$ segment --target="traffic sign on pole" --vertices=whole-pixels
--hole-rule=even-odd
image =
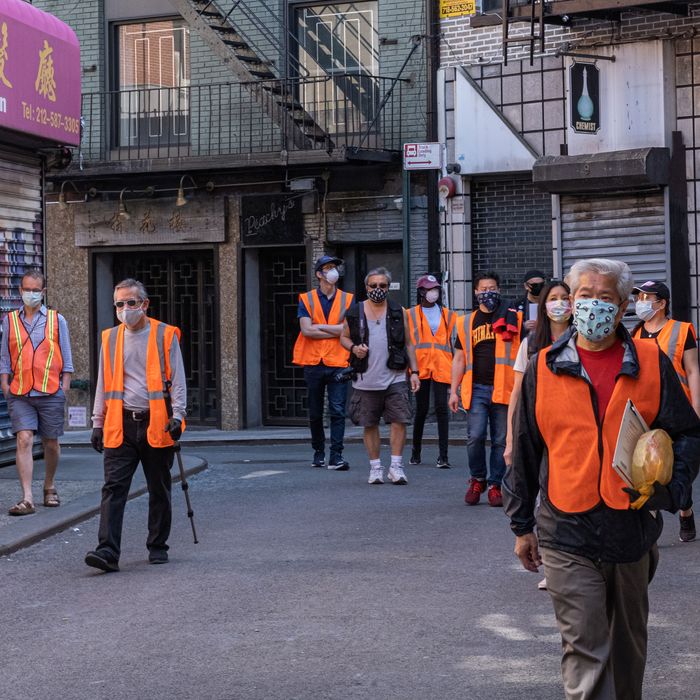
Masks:
[[[443,154],[444,148],[441,143],[405,143],[403,153],[403,168],[406,170],[440,170],[443,166]]]

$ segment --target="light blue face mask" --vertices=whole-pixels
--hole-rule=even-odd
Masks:
[[[36,308],[41,305],[43,296],[43,292],[27,291],[23,291],[21,294],[23,302],[26,306],[32,308]]]
[[[602,341],[614,334],[619,306],[611,302],[593,298],[591,299],[580,299],[574,302],[574,325],[579,334],[585,339],[595,343]]]

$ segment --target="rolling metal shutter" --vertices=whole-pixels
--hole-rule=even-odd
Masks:
[[[641,283],[652,278],[669,283],[669,253],[665,196],[663,191],[645,191],[587,195],[561,195],[560,202],[561,239],[560,244],[562,274],[566,274],[573,263],[582,258],[600,257],[622,260],[630,266],[636,283]]]
[[[20,300],[18,289],[22,274],[27,267],[43,268],[42,162],[40,157],[30,152],[25,152],[0,146],[0,317],[19,306]],[[15,441],[11,434],[6,404],[0,393],[0,464],[13,463],[15,458]]]

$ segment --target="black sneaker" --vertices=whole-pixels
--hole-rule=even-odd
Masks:
[[[315,451],[311,466],[317,468],[321,468],[325,467],[325,456],[323,451]]]
[[[692,513],[688,516],[679,516],[680,525],[679,538],[681,542],[693,542],[696,538],[696,530],[694,518],[694,513]]]
[[[117,572],[120,570],[117,562],[107,558],[105,555],[97,551],[91,551],[86,554],[84,561],[87,565],[101,570],[105,572]]]
[[[168,563],[168,551],[161,549],[149,550],[149,564],[163,564]]]
[[[329,463],[327,467],[328,470],[343,471],[347,471],[349,468],[349,463],[343,459],[341,455],[333,456],[333,454],[330,458]]]
[[[417,465],[421,464],[421,455],[420,451],[417,451],[413,450],[409,462],[410,465]]]
[[[449,469],[451,466],[448,461],[447,457],[440,456],[437,460],[436,465],[437,468],[444,469]]]

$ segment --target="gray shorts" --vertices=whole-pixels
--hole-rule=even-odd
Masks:
[[[379,425],[380,419],[384,418],[385,423],[410,423],[412,419],[412,410],[407,381],[392,383],[386,390],[369,390],[353,389],[349,407],[349,416],[354,424],[364,427],[371,427]]]
[[[11,429],[13,434],[23,430],[30,430],[45,438],[54,439],[64,434],[64,410],[66,398],[64,392],[58,394],[42,396],[14,396],[10,394],[7,399],[8,411],[11,421]]]

